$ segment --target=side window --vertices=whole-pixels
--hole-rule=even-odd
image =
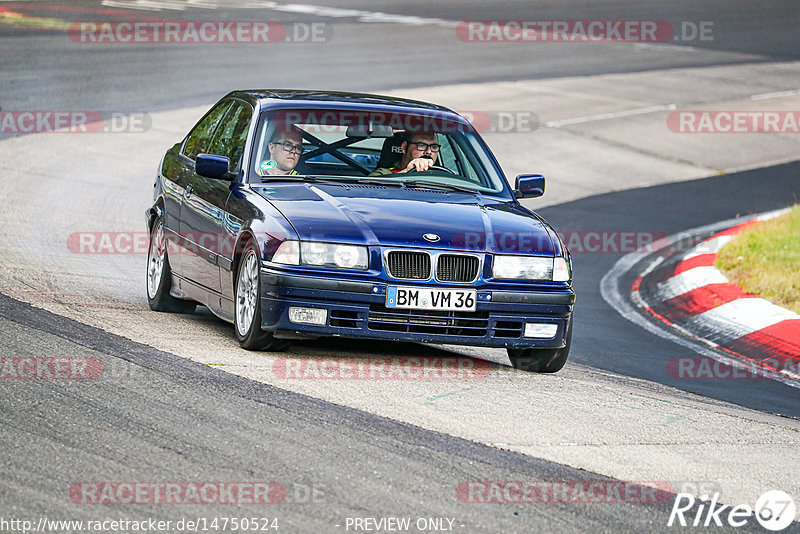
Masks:
[[[477,150],[481,150],[480,149],[474,136],[466,137],[462,135],[457,138],[453,139],[454,148],[458,159],[461,163],[462,171],[462,175],[466,176],[472,182],[483,187],[490,188],[494,188],[493,184],[486,174],[483,164],[476,158]],[[471,150],[467,148],[469,143],[473,145]]]
[[[447,158],[452,157],[454,161],[454,166],[444,165],[450,169],[455,170],[469,182],[471,182],[482,187],[491,187],[490,183],[480,177],[472,163],[462,147],[460,146],[458,141],[463,141],[463,136],[454,139],[449,136],[444,136],[446,140],[439,152],[439,157]]]
[[[440,151],[438,157],[438,164],[450,169],[458,173],[460,171],[449,136],[440,134],[438,136],[438,141],[441,145]]]
[[[230,161],[229,170],[235,172],[241,168],[241,159],[244,152],[245,146],[253,111],[249,105],[244,103],[235,101],[232,105],[217,129],[207,151],[208,153],[228,157]]]
[[[231,101],[225,101],[213,108],[190,133],[183,150],[184,155],[194,160],[199,153],[207,153],[211,138],[218,123],[225,112],[231,104]]]

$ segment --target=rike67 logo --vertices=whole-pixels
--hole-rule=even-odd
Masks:
[[[700,503],[694,511],[696,501],[692,494],[686,493],[677,493],[667,525],[671,527],[676,524],[685,527],[689,525],[696,527],[718,526],[741,527],[748,524],[750,520],[754,517],[761,526],[770,531],[780,531],[785,529],[793,522],[796,512],[796,506],[791,496],[781,490],[771,490],[762,494],[757,500],[753,509],[747,504],[740,504],[732,507],[718,503],[719,493],[715,493],[709,503]]]

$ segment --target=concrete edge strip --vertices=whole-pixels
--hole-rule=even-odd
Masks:
[[[639,310],[645,310],[650,307],[641,299],[638,289],[638,283],[664,261],[664,256],[659,254],[670,244],[690,239],[697,236],[710,233],[717,234],[732,227],[765,217],[775,217],[787,212],[787,208],[742,218],[730,219],[698,227],[674,234],[653,243],[648,250],[628,253],[617,261],[600,281],[600,292],[604,300],[623,317],[652,334],[689,349],[703,356],[733,367],[752,371],[753,362],[740,354],[723,349],[716,344],[698,336],[678,325],[668,322],[654,314],[661,322],[657,323],[647,319]],[[773,379],[795,388],[800,388],[800,374],[781,372],[777,374],[764,368],[760,376]],[[636,278],[631,288],[626,288],[625,293],[620,289],[622,278],[632,271],[637,265],[652,258]]]

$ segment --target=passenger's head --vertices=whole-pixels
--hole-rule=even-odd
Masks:
[[[272,136],[268,146],[271,158],[277,165],[268,171],[271,174],[286,174],[293,170],[297,164],[302,153],[302,136],[295,130],[278,130]]]
[[[438,143],[438,134],[431,132],[415,132],[409,134],[409,139],[401,144],[401,148],[403,152],[403,156],[398,164],[398,168],[404,168],[411,161],[415,159],[425,157],[430,159],[435,163],[438,157],[438,152],[440,147]]]

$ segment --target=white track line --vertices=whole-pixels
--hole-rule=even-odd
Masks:
[[[102,5],[108,7],[153,11],[170,10],[184,11],[188,8],[217,9],[267,9],[275,11],[335,18],[354,18],[363,23],[388,23],[409,25],[413,26],[430,25],[452,28],[457,27],[459,21],[406,15],[401,15],[374,11],[295,3],[280,3],[268,0],[247,0],[235,2],[225,2],[218,0],[190,0],[186,1],[166,0],[103,0]]]
[[[545,123],[545,127],[556,128],[563,126],[610,119],[658,112],[677,109],[677,104],[667,104],[648,107],[596,115],[575,118],[558,121],[552,121]]]
[[[776,92],[757,94],[750,96],[751,100],[764,100],[799,95],[800,93],[800,89],[796,90],[791,90]]]

